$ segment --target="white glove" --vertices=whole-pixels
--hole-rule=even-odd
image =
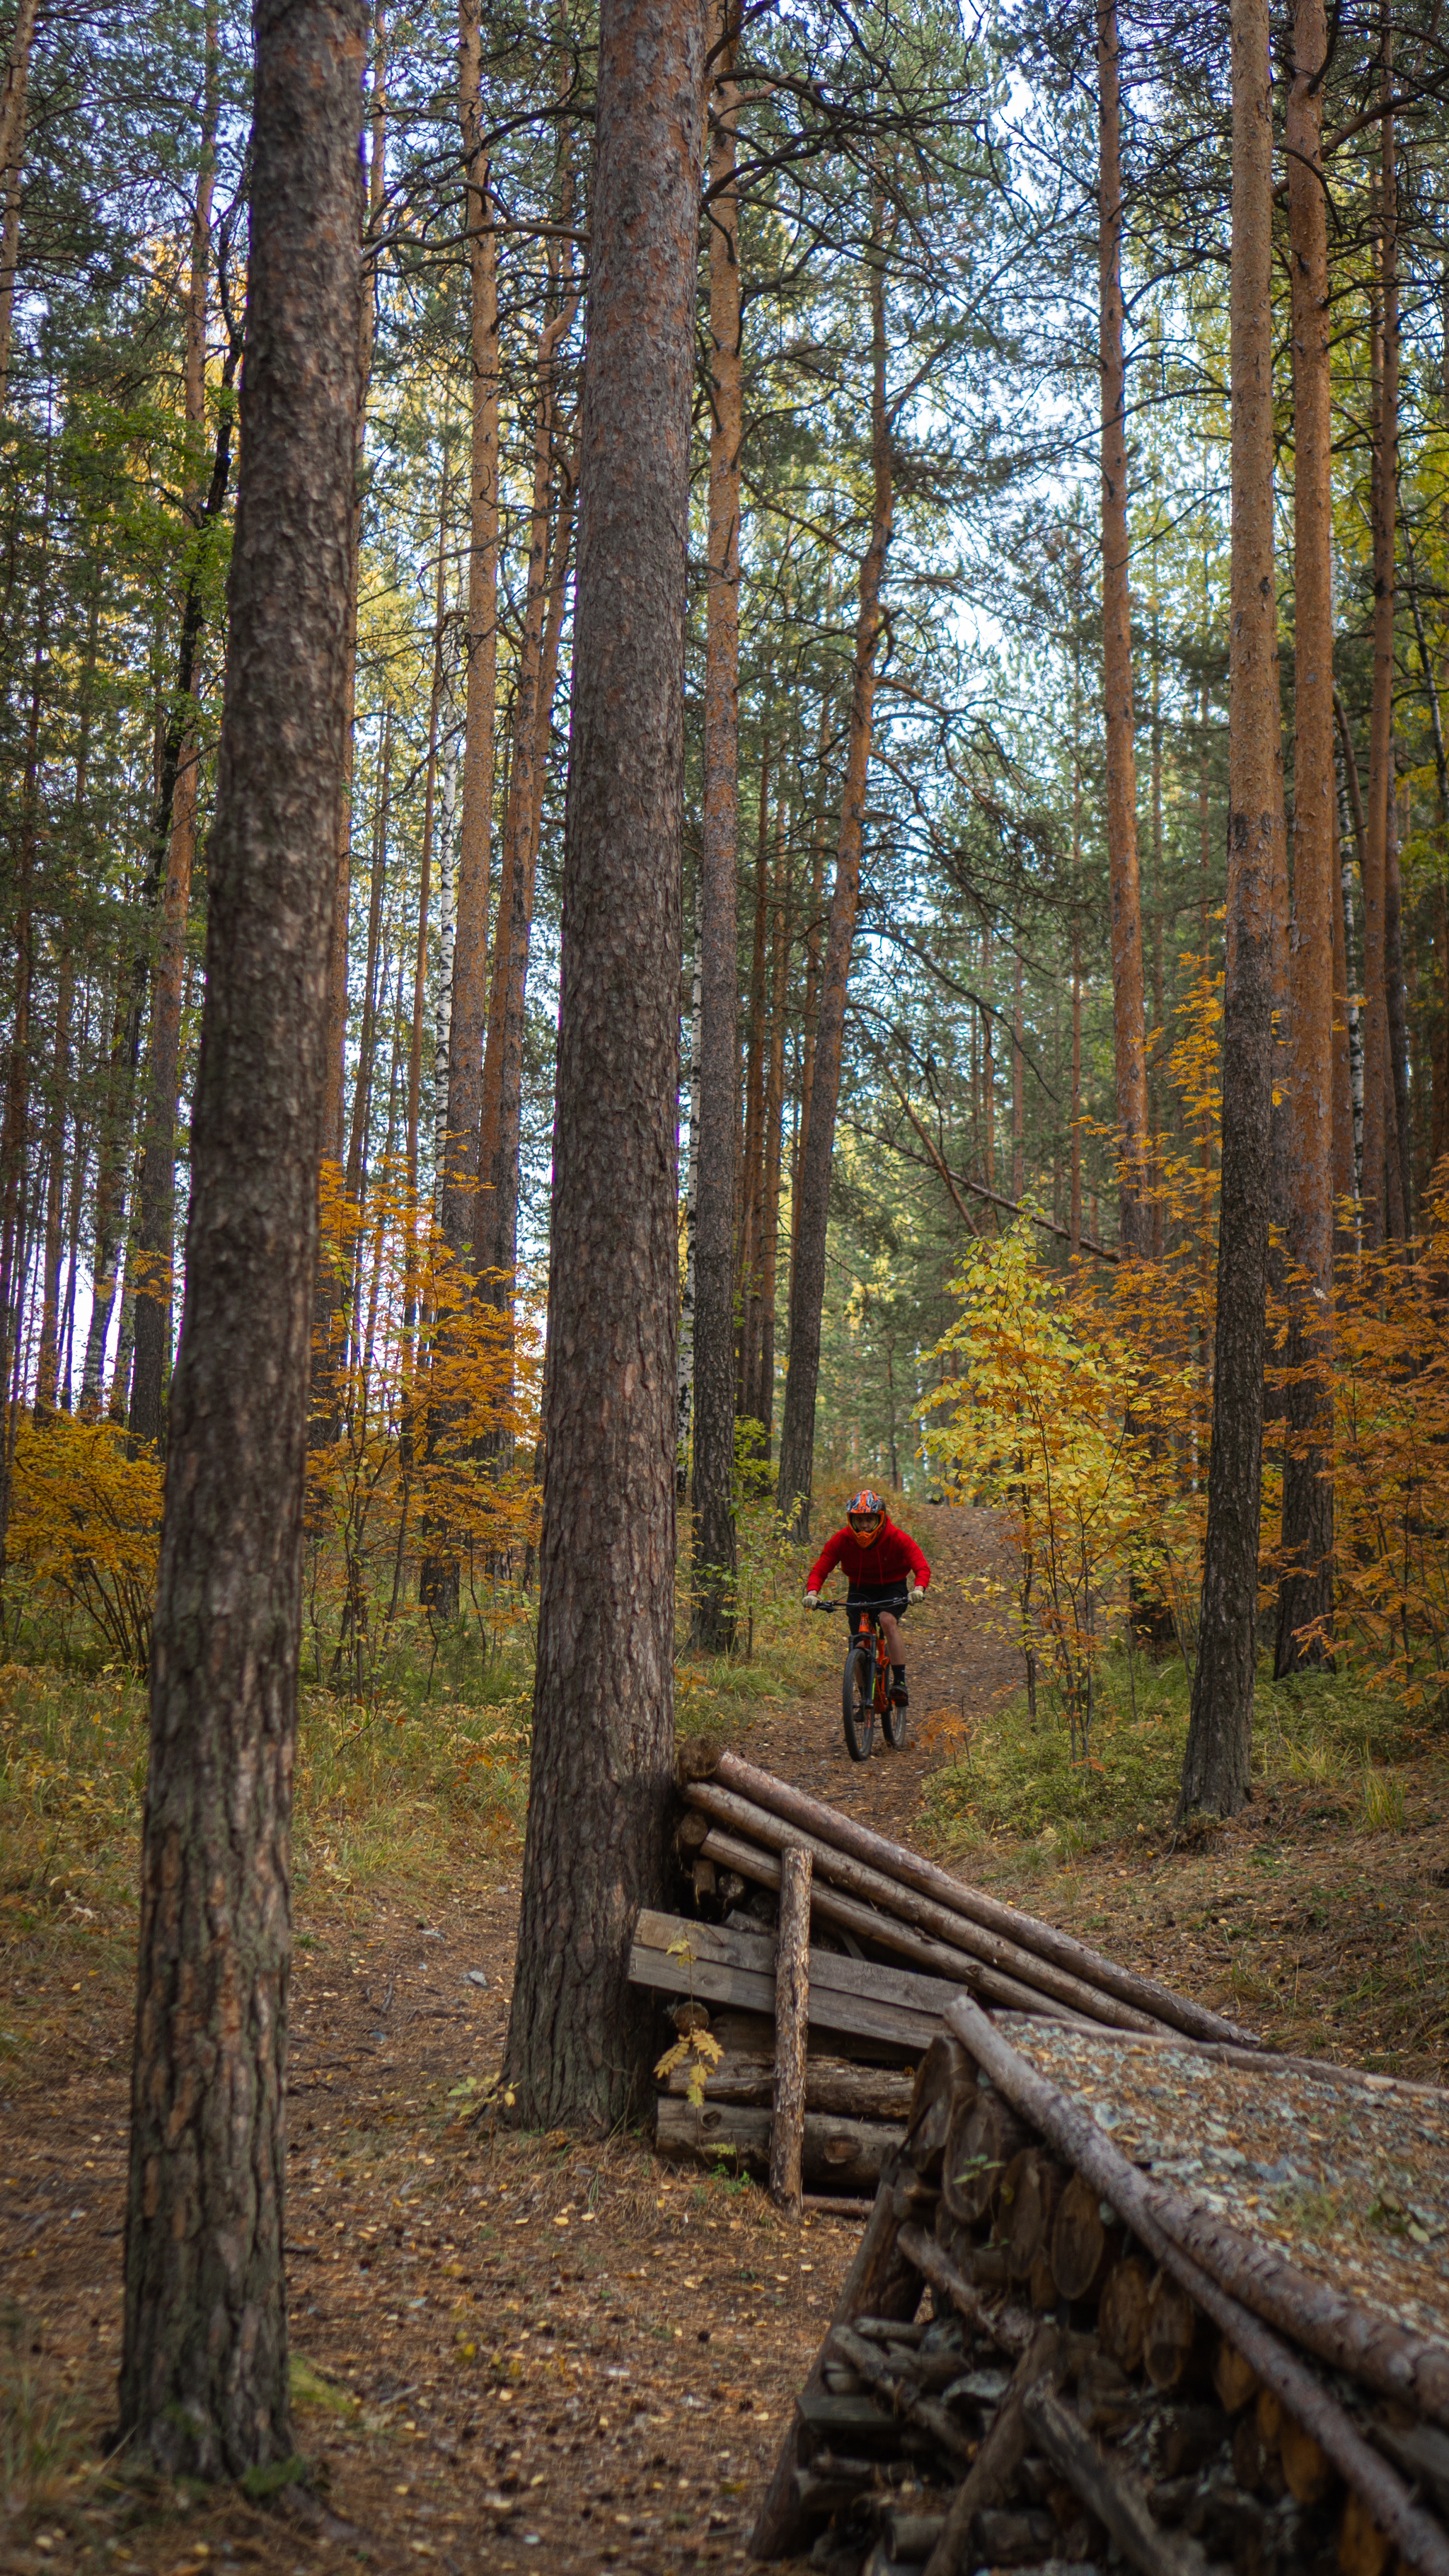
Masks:
[[[908,1603],[918,1597],[922,1588],[912,1573],[908,1578],[906,1589]]]
[[[822,1607],[821,1594],[817,1591],[807,1590],[803,1597],[803,1606],[808,1610],[815,1610]]]

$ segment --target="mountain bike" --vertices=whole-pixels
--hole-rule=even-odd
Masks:
[[[858,1605],[861,1625],[848,1642],[842,1681],[842,1713],[846,1746],[853,1761],[866,1761],[872,1754],[877,1717],[886,1741],[894,1750],[904,1746],[908,1713],[891,1701],[893,1675],[889,1652],[876,1612],[883,1609],[899,1617],[908,1605],[904,1592],[900,1597],[874,1605]],[[829,1610],[847,1610],[844,1601],[823,1605]]]

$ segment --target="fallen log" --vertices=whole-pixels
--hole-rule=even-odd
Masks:
[[[847,2324],[833,2325],[828,2339],[827,2356],[837,2355],[871,2388],[888,2399],[894,2413],[911,2419],[950,2458],[968,2462],[977,2446],[943,2404],[914,2388],[908,2374],[893,2366],[872,2342],[853,2332]]]
[[[992,2307],[973,2283],[969,2281],[935,2238],[912,2223],[901,2227],[900,2250],[932,2288],[949,2298],[963,2318],[1010,2356],[1016,2357],[1028,2346],[1038,2322],[1021,2308],[1011,2305]]]
[[[764,2180],[770,2179],[773,2114],[771,2108],[714,2103],[707,2097],[701,2108],[667,2094],[656,2103],[656,2141],[658,2152],[669,2161],[697,2163],[711,2170],[731,2164]],[[801,2122],[801,2180],[834,2191],[873,2192],[889,2157],[900,2148],[901,2128],[805,2111]]]
[[[895,2166],[888,2163],[831,2323],[846,2326],[862,2315],[912,2321],[921,2300],[921,2273],[902,2253],[894,2199]],[[748,2544],[752,2555],[765,2560],[789,2554],[809,2523],[797,2499],[793,2482],[800,2467],[799,2440],[803,2417],[798,2408],[784,2438],[768,2488]],[[823,2342],[806,2380],[804,2393],[823,2393],[824,2362],[827,2343]]]
[[[918,2073],[905,2146],[906,2159],[922,2179],[939,2185],[943,2158],[956,2102],[964,2091],[974,2094],[974,2070],[959,2042],[944,2033],[932,2042]]]
[[[958,2576],[968,2566],[973,2523],[980,2512],[1006,2499],[1029,2440],[1024,2404],[1027,2393],[1045,2382],[1060,2367],[1061,2338],[1057,2328],[1047,2324],[1035,2330],[967,2475],[947,2509],[944,2524],[926,2563],[925,2576]]]
[[[800,2214],[806,2090],[806,2052],[809,1986],[809,1936],[812,1865],[809,1852],[792,1847],[783,1854],[776,1960],[776,2019],[769,2171],[770,2193],[775,2203],[797,2218]]]
[[[1067,2182],[1053,2225],[1050,2256],[1057,2293],[1070,2301],[1096,2300],[1122,2248],[1123,2232],[1108,2204],[1104,2206],[1099,2193],[1076,2172]]]
[[[1036,2385],[1024,2393],[1024,2421],[1053,2465],[1144,2576],[1205,2576],[1206,2562],[1201,2548],[1189,2538],[1166,2534],[1158,2527],[1135,2480],[1121,2467],[1106,2460],[1079,2420],[1051,2389]]]
[[[1166,2228],[1159,2212],[1163,2199],[1180,2200],[1145,2181],[1085,2110],[1070,2101],[1023,2059],[970,2000],[962,1997],[948,2009],[948,2023],[992,2082],[1010,2098],[1021,2115],[1102,2192],[1161,2265],[1172,2272],[1199,2307],[1234,2344],[1265,2385],[1334,2462],[1408,2560],[1428,2576],[1449,2576],[1449,2537],[1411,2502],[1408,2492],[1314,2373]],[[1322,2356],[1353,2372],[1353,2364],[1335,2354]]]
[[[849,2059],[807,2055],[805,2062],[805,2111],[830,2114],[904,2128],[912,2100],[913,2078],[909,2070],[861,2065]],[[727,2052],[705,2075],[706,2103],[771,2106],[773,2085],[773,2061],[768,2057]],[[666,2089],[671,2095],[684,2096],[692,2076],[689,2068],[677,2067],[666,2078]]]
[[[1099,2026],[1100,2014],[1085,2000],[1076,2009],[1039,1986],[999,1972],[965,1949],[931,1938],[869,1905],[817,1882],[812,1895],[812,1909],[822,1920],[890,1948],[955,1986],[962,1985],[1002,2008],[1064,2019],[1093,2029]],[[775,1854],[735,1834],[713,1828],[702,1849],[709,1862],[772,1889],[780,1885],[780,1867]],[[790,1842],[789,1828],[779,1828],[784,1843]],[[814,1863],[816,1848],[807,1846]]]
[[[717,1751],[701,1742],[685,1749],[679,1768],[683,1792],[708,1778],[903,1885],[938,1902],[960,1918],[1009,1941],[1045,1963],[1078,1978],[1102,1995],[1115,1997],[1148,2020],[1197,2037],[1257,2049],[1254,2035],[1149,1977],[1126,1969],[1052,1926],[999,1903],[925,1859],[796,1788],[757,1768],[732,1751]]]

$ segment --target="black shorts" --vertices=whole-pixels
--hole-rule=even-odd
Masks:
[[[904,1616],[908,1606],[907,1594],[899,1583],[877,1584],[854,1583],[849,1586],[847,1601],[848,1620],[852,1636],[859,1635],[864,1623],[862,1614],[868,1609],[889,1611],[899,1619]]]

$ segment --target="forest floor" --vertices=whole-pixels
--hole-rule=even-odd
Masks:
[[[119,2350],[132,1953],[124,1918],[59,1900],[48,1915],[12,1886],[0,1926],[0,2567],[19,2576],[62,2566],[160,2576],[436,2564],[449,2575],[545,2568],[565,2576],[742,2567],[753,2508],[857,2238],[857,2222],[813,2213],[792,2230],[751,2185],[669,2173],[632,2134],[597,2145],[498,2130],[473,2104],[500,2062],[509,2002],[519,1843],[502,1832],[452,1844],[446,1868],[301,1878],[293,1997],[292,2178],[288,2247],[298,2440],[309,2484],[269,2500],[148,2482],[103,2456]],[[973,1605],[1001,1558],[989,1517],[944,1509],[918,1516],[939,1588],[911,1621],[912,1735],[905,1752],[852,1767],[841,1742],[836,1675],[815,1662],[809,1697],[737,1721],[749,1756],[881,1825],[957,1853],[962,1869],[1286,2043],[1441,2077],[1449,1996],[1449,1782],[1435,1737],[1411,1748],[1390,1782],[1393,1831],[1368,1832],[1361,1794],[1323,1764],[1270,1767],[1241,1822],[1184,1846],[1138,1812],[1083,1851],[1067,1835],[1006,1833],[941,1800],[941,1781],[970,1781],[1019,1677],[1015,1662]]]

